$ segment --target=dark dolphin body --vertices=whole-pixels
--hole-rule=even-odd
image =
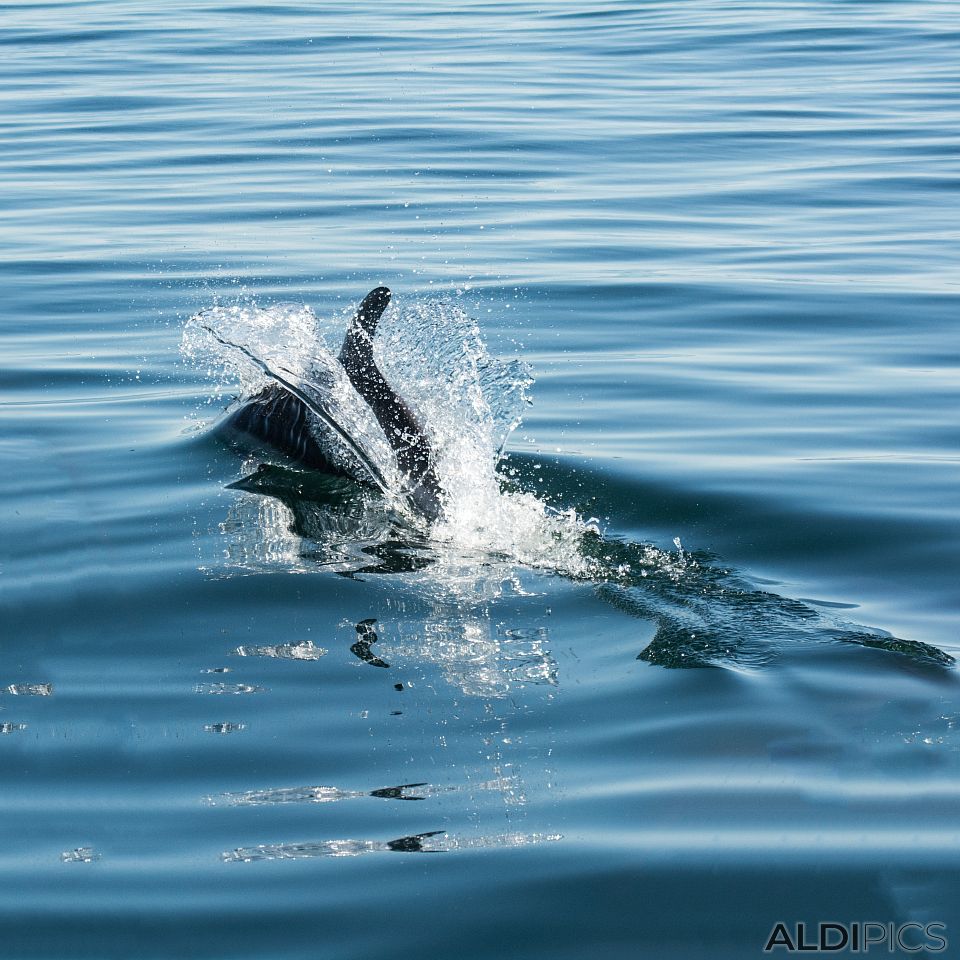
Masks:
[[[362,301],[348,329],[338,358],[354,388],[372,410],[396,456],[398,466],[410,484],[409,499],[419,512],[431,521],[441,514],[440,488],[433,465],[432,449],[414,413],[387,382],[377,367],[372,354],[373,337],[380,319],[390,300],[390,291],[384,286],[371,291]],[[341,475],[345,472],[327,457],[309,429],[311,413],[301,399],[278,383],[272,383],[247,402],[229,418],[228,426],[266,442],[291,458],[311,468]]]

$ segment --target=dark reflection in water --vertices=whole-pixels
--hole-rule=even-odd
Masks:
[[[237,501],[221,529],[229,537],[228,563],[231,568],[255,570],[282,562],[299,569],[323,567],[346,577],[372,573],[385,574],[411,573],[429,566],[434,560],[409,528],[401,527],[400,519],[367,489],[345,478],[296,470],[270,463],[260,463],[253,472],[228,486],[257,496]]]
[[[953,656],[930,644],[896,638],[882,631],[835,619],[804,602],[761,590],[734,571],[721,566],[715,556],[704,552],[688,553],[679,548],[666,564],[647,547],[625,543],[595,542],[590,545],[616,573],[598,589],[602,597],[629,614],[654,621],[657,633],[637,658],[661,666],[680,668],[729,665],[757,667],[771,663],[783,649],[811,643],[853,644],[897,654],[913,662],[940,669],[954,664]]]
[[[935,670],[953,665],[954,657],[933,645],[895,637],[883,631],[840,619],[828,611],[843,609],[843,605],[814,605],[761,589],[708,552],[686,552],[677,540],[671,552],[646,544],[606,538],[588,529],[579,538],[579,551],[589,566],[573,578],[595,582],[598,596],[629,615],[654,622],[657,632],[636,658],[656,665],[673,668],[713,667],[758,668],[772,663],[782,651],[812,644],[848,644],[884,651]],[[309,475],[283,467],[262,463],[255,472],[230,486],[257,495],[235,503],[222,530],[229,540],[227,569],[261,569],[279,566],[302,571],[335,565],[337,572],[349,577],[367,573],[415,574],[437,565],[435,550],[374,499],[366,499],[349,481]],[[370,649],[379,638],[371,619],[356,624],[357,638],[350,651],[371,666],[386,667],[390,664]],[[491,557],[477,563],[472,572],[475,582],[495,586],[511,566],[510,558]],[[375,555],[382,562],[371,565],[365,561]]]
[[[389,664],[373,653],[371,649],[372,644],[378,641],[378,636],[373,627],[376,622],[376,619],[368,619],[356,624],[358,639],[350,648],[351,652],[361,660],[370,665],[376,667],[388,668]]]

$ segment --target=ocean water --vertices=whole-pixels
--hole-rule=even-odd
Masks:
[[[960,716],[958,544],[960,540],[960,9],[952,2],[667,2],[395,4],[8,0],[0,9],[0,870],[0,936],[4,958],[515,958],[760,957],[775,925],[941,923],[948,950],[913,953],[919,926],[886,956],[950,956],[960,948]],[[211,325],[275,366],[309,374],[334,353],[354,305],[378,283],[394,292],[376,347],[382,366],[429,424],[444,461],[448,516],[432,529],[408,514],[395,492],[312,473],[223,433],[220,414],[268,375],[202,331]],[[344,395],[335,410],[389,474],[389,455]]]

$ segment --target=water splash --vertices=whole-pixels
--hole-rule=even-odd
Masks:
[[[476,322],[456,304],[420,300],[407,305],[392,304],[381,321],[373,344],[374,357],[385,377],[416,413],[434,452],[436,471],[442,488],[443,518],[424,533],[439,580],[454,585],[464,577],[463,568],[495,555],[523,565],[578,576],[591,573],[578,545],[584,532],[596,528],[572,511],[556,512],[531,493],[511,489],[498,466],[509,435],[520,422],[532,378],[529,368],[519,360],[501,361],[490,356]],[[309,307],[289,305],[215,307],[195,315],[186,325],[181,351],[213,377],[216,397],[233,386],[239,405],[274,380],[295,391],[316,414],[309,427],[321,450],[350,476],[379,488],[382,499],[347,494],[335,480],[328,483],[325,508],[302,518],[303,497],[275,497],[289,509],[276,517],[260,516],[274,535],[267,557],[290,556],[283,530],[308,530],[315,541],[335,548],[322,559],[327,565],[349,564],[357,543],[386,543],[394,535],[405,492],[391,448],[370,409],[356,393],[336,358],[347,317],[321,322]],[[263,474],[241,480],[241,488],[276,494],[285,479],[274,471]],[[256,552],[240,547],[239,564],[256,567]],[[406,541],[419,525],[409,515],[403,517]]]
[[[324,453],[363,485],[249,459],[242,479],[231,486],[241,492],[220,532],[226,536],[228,573],[276,568],[303,573],[322,567],[343,575],[396,574],[437,606],[464,609],[524,590],[517,569],[545,572],[596,584],[599,596],[623,612],[655,623],[655,634],[638,658],[669,667],[704,666],[761,667],[794,640],[879,649],[936,667],[950,665],[953,658],[939,649],[844,621],[804,603],[761,590],[707,555],[688,551],[677,539],[672,550],[603,537],[595,521],[582,518],[574,509],[556,510],[535,494],[520,488],[500,460],[508,438],[520,421],[533,376],[520,361],[500,362],[489,355],[477,324],[457,305],[432,300],[391,306],[381,321],[373,348],[378,367],[419,417],[431,445],[442,490],[443,516],[429,528],[404,509],[404,485],[387,440],[369,408],[356,393],[335,357],[349,316],[321,322],[307,306],[217,306],[190,319],[184,332],[183,353],[209,370],[219,397],[231,382],[241,404],[273,380],[292,386],[316,414],[310,428]],[[487,675],[491,656],[485,656],[463,689],[509,689],[513,681]],[[533,683],[544,669],[547,682],[556,682],[548,662],[537,656],[519,672]],[[387,667],[390,662],[360,643],[369,663]]]
[[[233,376],[239,383],[238,405],[244,403],[272,382],[297,397],[312,415],[307,426],[329,461],[357,480],[371,483],[384,494],[402,494],[401,480],[388,444],[370,409],[357,396],[334,352],[328,348],[313,312],[307,307],[280,306],[264,309],[252,306],[215,307],[197,314],[188,321],[181,346],[183,354],[192,361],[207,364],[207,372],[218,377],[217,394]]]

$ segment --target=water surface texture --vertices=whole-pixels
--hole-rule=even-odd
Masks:
[[[507,958],[759,957],[775,922],[945,923],[952,951],[960,950],[960,713],[957,544],[960,540],[960,8],[952,2],[683,2],[378,4],[13,0],[0,7],[0,872],[0,934],[5,958]],[[304,372],[330,363],[353,306],[378,283],[395,292],[376,347],[383,367],[430,423],[443,460],[449,511],[434,529],[406,513],[382,439],[344,392],[334,406],[386,474],[383,489],[313,473],[228,438],[213,425],[236,396],[270,375],[248,357]],[[203,334],[228,331],[247,355]]]

